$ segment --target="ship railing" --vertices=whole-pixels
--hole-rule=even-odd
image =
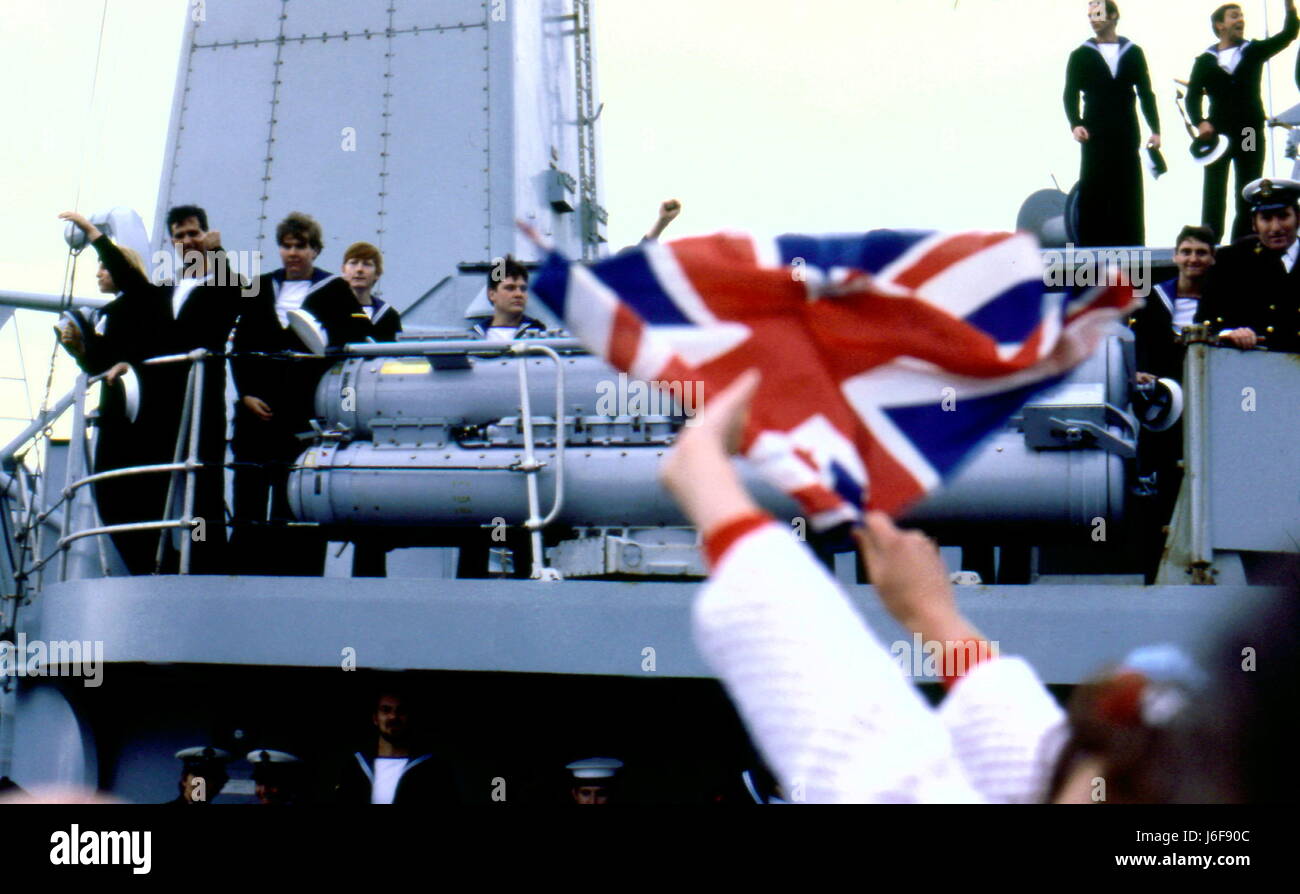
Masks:
[[[74,387],[0,450],[0,510],[6,522],[14,521],[17,555],[7,548],[3,555],[16,588],[40,590],[47,565],[59,558],[59,581],[68,579],[74,544],[87,538],[130,532],[158,531],[159,539],[155,557],[156,568],[162,566],[166,544],[164,532],[174,529],[193,531],[196,477],[201,465],[199,454],[205,364],[201,361],[215,355],[203,348],[183,354],[165,355],[147,359],[143,365],[153,366],[186,363],[190,365],[172,462],[123,467],[92,473],[85,401],[90,387],[106,378],[108,373],[94,375],[80,374]],[[179,518],[101,525],[91,501],[78,499],[85,487],[107,480],[164,473],[170,474],[165,512],[169,512],[180,489],[182,510]],[[23,459],[30,450],[46,445],[45,456],[49,457],[54,424],[71,409],[73,415],[62,490],[53,500],[47,501],[48,469],[33,482]],[[193,537],[183,536],[180,543],[179,570],[182,575],[190,572]],[[60,533],[52,551],[46,553],[46,529],[55,526]],[[108,567],[103,540],[98,541],[101,565]],[[17,491],[19,506],[10,507],[10,493]]]
[[[0,451],[0,512],[14,521],[18,553],[12,568],[5,567],[6,576],[40,590],[47,566],[59,557],[59,581],[68,580],[75,544],[89,538],[120,533],[158,531],[155,569],[162,568],[166,550],[165,532],[176,529],[193,532],[197,473],[204,465],[199,456],[205,359],[221,356],[201,349],[184,354],[166,355],[144,360],[144,365],[190,364],[172,462],[93,471],[87,434],[86,398],[90,387],[106,378],[106,374],[78,376],[76,384]],[[549,338],[497,342],[463,339],[437,339],[346,345],[338,356],[388,357],[423,356],[436,363],[440,357],[543,356],[555,364],[556,419],[563,420],[566,401],[565,376],[561,353],[586,352],[577,339]],[[521,524],[529,533],[532,578],[543,580],[558,580],[558,573],[546,566],[541,532],[561,515],[565,495],[565,426],[556,425],[553,500],[544,515],[539,494],[539,475],[549,464],[538,457],[526,361],[518,363],[518,382],[524,445],[522,459],[511,467],[523,474],[529,515]],[[100,523],[92,502],[77,499],[87,486],[112,479],[169,473],[170,477],[165,505],[169,514],[179,489],[182,509],[179,517],[105,525]],[[53,424],[71,409],[72,426],[63,487],[53,501],[47,501],[47,475],[32,476],[18,457],[47,443],[53,440]],[[190,574],[193,536],[180,537],[179,574]],[[103,539],[98,540],[100,566],[109,567]],[[53,549],[46,553],[48,528],[58,529]],[[315,355],[279,354],[283,359],[319,360]],[[18,493],[18,506],[10,507],[10,493]]]

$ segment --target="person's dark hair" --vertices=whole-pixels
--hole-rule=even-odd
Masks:
[[[380,700],[386,696],[391,696],[399,699],[409,714],[419,713],[420,706],[418,694],[402,681],[395,681],[391,683],[386,683],[373,688],[369,706],[370,713],[377,711]]]
[[[193,205],[181,205],[170,208],[167,214],[166,221],[169,234],[174,226],[181,223],[190,218],[196,218],[201,229],[205,231],[209,229],[206,212],[203,208]]]
[[[1071,697],[1067,711],[1069,736],[1057,758],[1048,788],[1048,801],[1054,801],[1061,792],[1078,762],[1088,756],[1101,761],[1106,803],[1158,803],[1166,800],[1171,786],[1160,765],[1151,761],[1151,754],[1161,752],[1157,741],[1166,734],[1163,729],[1143,723],[1136,713],[1146,682],[1137,672],[1120,671],[1078,685]]]
[[[1175,244],[1175,251],[1179,248],[1183,242],[1190,240],[1200,241],[1210,246],[1213,253],[1218,241],[1217,235],[1211,227],[1205,226],[1187,225],[1182,228],[1177,237]]]
[[[308,215],[300,212],[292,212],[276,226],[276,239],[277,245],[283,245],[285,238],[289,236],[294,236],[300,238],[319,254],[323,249],[323,237],[322,230],[318,222]]]
[[[1218,35],[1218,26],[1224,23],[1228,11],[1234,9],[1241,10],[1240,4],[1230,3],[1218,7],[1212,14],[1212,28],[1216,36]]]
[[[1117,4],[1111,0],[1106,0],[1105,7],[1108,20],[1112,18],[1118,19],[1120,14]]]
[[[1108,803],[1294,803],[1300,791],[1293,765],[1292,721],[1295,696],[1300,680],[1300,584],[1294,584],[1239,614],[1213,641],[1198,663],[1208,675],[1205,685],[1190,692],[1185,705],[1162,724],[1134,722],[1146,695],[1136,674],[1124,672],[1077,688],[1069,707],[1070,738],[1059,756],[1051,784],[1049,801],[1056,796],[1079,757],[1094,756],[1102,762]]]
[[[1295,695],[1300,682],[1300,585],[1294,583],[1245,613],[1218,638],[1204,664],[1211,674],[1211,683],[1205,697],[1196,700],[1181,723],[1180,752],[1170,755],[1182,770],[1168,800],[1174,803],[1293,803],[1300,790],[1293,764]]]
[[[520,278],[526,285],[528,280],[528,270],[508,253],[502,260],[493,263],[488,275],[488,290],[493,291],[505,280],[511,278]]]

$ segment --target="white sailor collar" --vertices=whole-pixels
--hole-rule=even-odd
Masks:
[[[1169,312],[1172,319],[1175,312],[1175,306],[1177,283],[1178,280],[1176,279],[1163,283],[1158,284],[1153,288]],[[1175,294],[1172,295],[1166,292],[1165,286],[1172,281]]]
[[[1206,53],[1212,55],[1217,59],[1220,52],[1220,49],[1216,43],[1207,48]],[[1242,52],[1254,41],[1246,39],[1243,43],[1235,47],[1229,48],[1238,50]]]
[[[1129,39],[1118,35],[1115,43],[1119,48],[1116,57],[1116,70],[1112,73],[1112,77],[1117,77],[1119,66],[1125,53],[1129,49],[1136,45]],[[1094,37],[1088,39],[1083,42],[1083,46],[1093,48],[1105,63],[1105,55],[1101,48],[1102,44]],[[1106,68],[1110,69],[1108,63]]]
[[[1117,36],[1116,44],[1119,46],[1119,55],[1121,55],[1134,45],[1130,39],[1122,36]],[[1093,48],[1100,53],[1101,42],[1094,37],[1085,40],[1082,45]]]
[[[311,284],[304,294],[304,298],[318,290],[323,286],[334,280],[341,278],[339,274],[332,274],[316,269],[309,280]],[[274,296],[278,298],[283,284],[287,281],[283,276],[284,270],[280,269],[271,274]]]

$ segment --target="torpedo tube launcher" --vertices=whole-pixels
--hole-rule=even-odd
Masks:
[[[434,529],[490,525],[501,517],[514,526],[531,514],[522,476],[528,472],[530,445],[537,458],[536,480],[542,505],[556,507],[549,522],[598,527],[684,526],[685,520],[657,481],[658,465],[689,416],[663,401],[627,399],[636,384],[568,339],[536,339],[516,343],[554,356],[512,354],[508,347],[457,341],[358,346],[323,377],[315,395],[321,435],[300,457],[290,480],[290,502],[298,519],[336,528],[345,540],[349,529],[383,526],[428,528],[430,545],[439,541]],[[962,474],[950,485],[913,509],[908,520],[973,536],[991,521],[1006,535],[1010,526],[1049,539],[1101,517],[1116,520],[1124,515],[1125,459],[1134,456],[1138,424],[1127,411],[1133,360],[1130,340],[1116,333],[1062,385],[1034,399],[978,451]],[[748,471],[747,481],[764,505],[785,519],[799,514],[793,502]],[[375,356],[385,350],[408,356]]]

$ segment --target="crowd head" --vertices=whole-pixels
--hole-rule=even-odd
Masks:
[[[101,293],[111,294],[118,291],[111,274],[102,262],[97,268],[97,285]],[[148,276],[144,261],[137,251],[127,246],[119,245],[118,249],[131,265],[143,275]]]
[[[1174,261],[1182,277],[1190,281],[1200,280],[1214,263],[1217,238],[1213,231],[1206,226],[1184,226],[1178,235],[1175,244]]]
[[[1211,18],[1212,28],[1216,37],[1222,39],[1226,36],[1230,39],[1240,39],[1244,33],[1244,15],[1240,6],[1236,4],[1224,4],[1214,11]]]
[[[1115,25],[1119,18],[1119,10],[1116,4],[1110,0],[1101,1],[1097,0],[1089,4],[1089,19],[1095,33],[1100,33]]]
[[[317,221],[308,215],[298,212],[292,212],[276,226],[276,240],[279,247],[281,260],[288,279],[305,279],[310,276],[314,266],[314,261],[323,249],[323,237],[321,227]]]
[[[528,270],[510,255],[506,255],[500,262],[494,263],[488,275],[488,298],[496,314],[506,317],[517,317],[523,314],[527,303]]]
[[[379,249],[371,243],[362,241],[353,243],[344,252],[342,270],[343,277],[358,295],[369,293],[383,274],[383,256]]]
[[[170,236],[177,250],[184,256],[194,252],[202,252],[205,247],[204,241],[209,227],[207,214],[203,208],[193,205],[181,205],[170,208],[167,217],[167,225]]]

